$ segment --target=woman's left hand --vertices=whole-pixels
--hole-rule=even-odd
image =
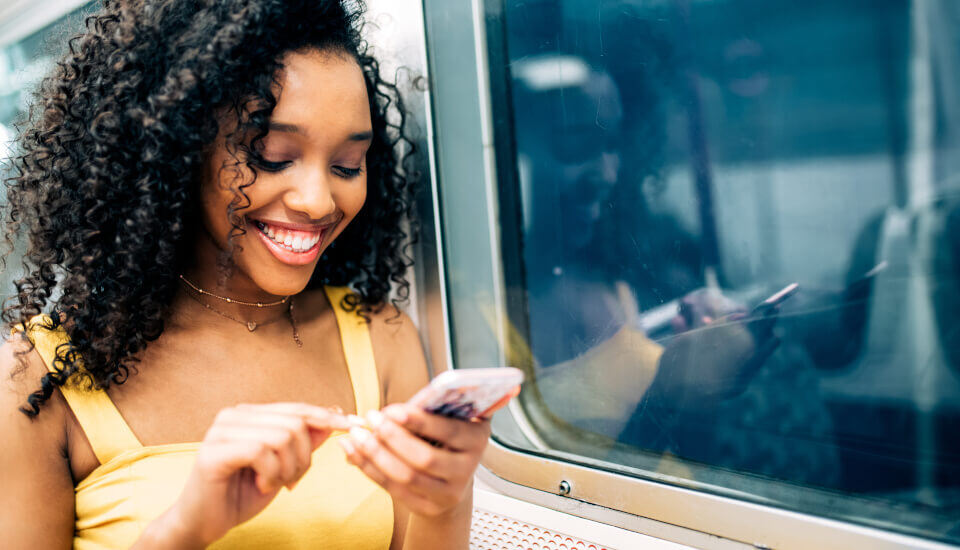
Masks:
[[[466,421],[435,415],[409,404],[396,404],[386,407],[382,412],[372,411],[366,416],[371,430],[358,427],[351,428],[349,437],[338,440],[350,461],[414,513],[426,516],[438,516],[452,510],[465,499],[476,469],[491,432],[489,420]]]

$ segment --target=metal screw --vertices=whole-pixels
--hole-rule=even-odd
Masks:
[[[571,485],[567,480],[562,480],[559,485],[559,496],[568,496],[572,489]]]

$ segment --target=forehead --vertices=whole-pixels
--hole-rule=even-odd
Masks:
[[[319,135],[330,132],[333,127],[343,127],[345,131],[360,131],[370,128],[370,110],[363,73],[356,60],[346,53],[310,50],[303,52],[291,52],[283,57],[284,68],[278,77],[280,88],[277,104],[273,112],[274,119],[298,124],[309,132],[319,131]]]

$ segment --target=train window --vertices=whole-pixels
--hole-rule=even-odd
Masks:
[[[479,236],[469,234],[472,207],[460,182],[442,183],[454,361],[460,366],[479,365],[477,347],[495,346],[504,362],[526,369],[529,379],[518,407],[494,423],[498,443],[526,453],[691,487],[707,492],[954,543],[960,537],[960,305],[960,61],[960,6],[953,2],[818,0],[799,3],[763,0],[489,0],[485,10],[497,182],[490,190],[499,278],[492,295],[469,288]]]
[[[82,28],[84,15],[93,9],[94,3],[88,3],[20,38],[4,44],[0,43],[0,179],[7,174],[9,158],[15,152],[10,148],[16,132],[16,125],[26,116],[32,93],[43,76],[50,71],[56,58],[66,46],[66,38]],[[15,251],[6,257],[7,263],[0,271],[0,300],[13,294],[13,279],[19,275],[17,265],[23,252],[22,243],[15,243]],[[3,28],[3,39],[7,38],[9,33],[20,33],[22,28],[11,29]],[[0,202],[4,201],[5,187],[0,186]],[[71,2],[75,6],[83,2]]]

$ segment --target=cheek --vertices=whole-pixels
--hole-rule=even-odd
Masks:
[[[202,216],[204,225],[208,232],[215,241],[222,246],[226,244],[230,232],[233,227],[227,215],[230,206],[234,201],[237,195],[234,189],[236,182],[246,181],[242,179],[250,175],[228,169],[206,173],[200,189],[200,195],[202,206]],[[244,194],[250,195],[249,187]]]
[[[358,181],[348,186],[339,193],[337,200],[338,206],[344,213],[347,218],[352,219],[359,213],[366,201],[368,186],[365,176],[362,181]]]

